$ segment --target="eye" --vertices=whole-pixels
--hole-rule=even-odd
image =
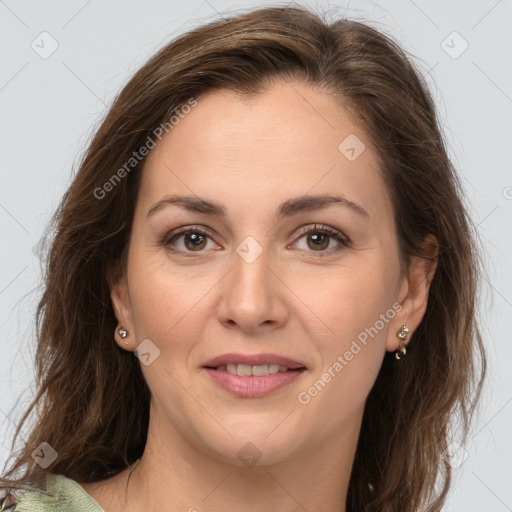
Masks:
[[[306,239],[306,247],[299,247],[300,250],[311,252],[316,252],[315,256],[325,256],[341,250],[349,245],[349,240],[345,237],[339,231],[324,225],[316,225],[312,226],[307,226],[298,233],[301,235],[297,242],[304,238]],[[339,244],[334,247],[333,248],[331,243],[334,239]]]
[[[192,227],[186,227],[173,231],[165,236],[161,242],[161,244],[175,252],[180,252],[184,253],[189,252],[200,252],[207,247],[207,242],[210,237],[207,231],[197,226]],[[180,244],[175,242],[180,239],[183,239]]]

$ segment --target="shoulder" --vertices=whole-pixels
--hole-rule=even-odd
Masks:
[[[62,475],[57,475],[49,474],[46,483],[46,489],[29,486],[13,489],[7,489],[4,487],[0,487],[0,511],[5,512],[99,512],[104,512],[97,502],[75,481]]]

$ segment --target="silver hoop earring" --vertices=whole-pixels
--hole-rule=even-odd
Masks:
[[[410,330],[405,323],[397,333],[397,337],[402,341],[400,344],[399,350],[395,351],[395,357],[398,361],[399,360],[401,359],[401,355],[406,355],[406,343],[408,335],[410,331]]]

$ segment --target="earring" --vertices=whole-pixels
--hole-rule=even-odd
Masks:
[[[124,339],[128,336],[128,332],[124,327],[120,327],[118,331],[119,336],[123,339]],[[128,344],[128,341],[125,341],[125,344]]]
[[[402,341],[400,344],[399,350],[395,351],[395,356],[397,360],[401,360],[400,354],[405,355],[406,355],[406,343],[409,331],[411,330],[404,324],[401,328],[397,333],[397,337]]]

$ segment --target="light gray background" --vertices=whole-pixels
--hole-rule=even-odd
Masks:
[[[105,2],[81,0],[36,2],[0,0],[0,52],[1,160],[0,217],[2,249],[0,253],[0,345],[3,365],[0,375],[0,464],[6,461],[15,424],[33,393],[34,315],[40,284],[40,263],[34,247],[40,239],[45,226],[70,181],[71,172],[88,139],[120,87],[155,50],[184,31],[242,9],[264,6],[259,2],[232,2],[220,0]],[[427,75],[435,96],[453,160],[462,177],[472,212],[484,244],[487,267],[486,288],[482,291],[480,314],[490,367],[480,415],[446,511],[512,511],[512,442],[510,438],[512,419],[512,389],[509,368],[511,353],[509,319],[512,314],[512,289],[510,224],[512,207],[511,142],[512,83],[511,56],[512,1],[508,0],[462,1],[390,0],[377,4],[369,2],[305,2],[320,12],[331,10],[371,24],[397,38]],[[44,60],[30,45],[51,48],[49,36],[38,36],[46,30],[59,45],[56,51]],[[465,42],[470,46],[459,56]]]

